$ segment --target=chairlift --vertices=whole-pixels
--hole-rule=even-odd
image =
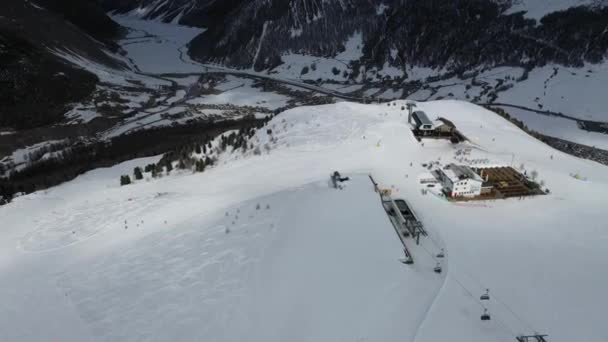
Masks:
[[[440,272],[441,274],[442,270],[440,263],[438,262],[435,267],[434,270],[434,272],[439,274]]]
[[[484,312],[481,316],[481,320],[484,321],[489,321],[491,318],[489,313],[488,312],[487,307],[485,310],[484,308]]]
[[[480,298],[480,300],[486,300],[486,301],[490,299],[489,293],[489,289],[486,289],[486,293],[481,295]]]
[[[444,250],[442,247],[441,250],[436,256],[438,258],[443,258],[445,257]]]

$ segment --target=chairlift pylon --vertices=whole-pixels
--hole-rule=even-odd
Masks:
[[[483,314],[481,316],[481,320],[483,321],[487,321],[491,319],[489,312],[488,314],[488,310],[489,309],[485,308]]]
[[[404,248],[404,252],[405,258],[400,260],[403,264],[410,265],[414,263],[413,259],[411,255],[406,248]]]
[[[441,273],[442,271],[442,269],[440,263],[438,262],[435,267],[434,270],[435,273]]]
[[[480,298],[480,300],[489,300],[490,298],[489,293],[489,289],[486,289],[486,293],[481,295]]]

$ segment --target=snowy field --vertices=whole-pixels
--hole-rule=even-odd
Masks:
[[[571,68],[553,65],[535,69],[531,71],[527,80],[517,83],[516,86],[505,92],[501,92],[496,102],[511,103],[538,109],[539,103],[544,110],[559,112],[582,119],[608,122],[608,111],[606,111],[608,100],[605,95],[608,82],[608,63],[594,65],[590,64],[580,68]]]
[[[40,149],[53,147],[54,145],[58,145],[65,144],[67,140],[49,140],[44,142],[32,145],[13,151],[11,155],[3,156],[0,160],[0,164],[8,165],[13,164],[15,170],[23,170],[29,162],[33,162],[30,158],[38,154],[40,159],[44,159],[50,153],[46,153],[40,156]],[[0,176],[5,176],[5,173],[0,173]],[[8,175],[8,171],[6,171],[6,175]]]
[[[428,83],[429,88],[423,88],[408,95],[408,99],[419,101],[437,100],[445,98],[475,101],[482,103],[491,102],[516,105],[538,110],[544,110],[563,114],[576,118],[595,121],[608,122],[608,113],[605,109],[608,105],[608,101],[603,93],[608,82],[608,63],[593,65],[589,64],[581,68],[571,68],[554,65],[537,68],[531,71],[525,81],[515,81],[523,75],[523,68],[499,67],[480,72],[474,79],[461,79],[457,77]],[[608,135],[599,133],[587,132],[578,128],[576,121],[509,107],[503,107],[507,112],[522,121],[529,127],[543,134],[568,140],[585,145],[608,149]],[[498,96],[495,100],[488,97],[489,93],[483,93],[483,87],[474,84],[475,82],[484,84],[493,89],[507,86],[511,88],[497,92]],[[395,92],[388,91],[378,96],[389,99]],[[368,94],[374,94],[372,90]]]
[[[312,80],[323,79],[330,79],[340,81],[344,81],[348,78],[343,76],[344,71],[350,72],[349,62],[361,59],[363,44],[361,33],[356,33],[344,43],[345,50],[337,55],[333,58],[320,57],[316,56],[291,53],[280,56],[284,63],[268,72],[272,74],[277,74],[281,77],[292,79]]]
[[[143,84],[148,87],[153,88],[160,86],[166,86],[170,85],[170,82],[152,77],[138,74],[127,68],[131,61],[126,60],[120,55],[111,53],[108,51],[105,52],[110,56],[125,63],[125,69],[119,69],[113,68],[103,65],[69,50],[51,50],[51,52],[62,58],[66,61],[74,64],[96,75],[101,82],[113,85],[128,86],[134,86],[136,82]]]
[[[601,149],[608,150],[608,135],[602,133],[585,131],[578,128],[575,121],[559,117],[542,115],[537,113],[510,107],[503,107],[504,110],[512,116],[524,122],[528,128],[546,135],[556,137],[589,146],[593,146]]]
[[[456,147],[445,141],[416,141],[409,132],[401,101],[395,106],[342,103],[324,106],[295,108],[276,117],[250,141],[256,144],[269,144],[270,152],[259,155],[226,152],[214,167],[202,173],[179,172],[154,180],[144,180],[120,188],[119,176],[160,158],[130,161],[110,168],[91,171],[62,186],[18,198],[0,209],[0,275],[2,279],[0,334],[1,341],[372,341],[514,341],[517,333],[547,332],[551,342],[608,340],[608,328],[604,323],[608,261],[608,230],[603,209],[608,200],[608,173],[603,165],[562,154],[535,140],[505,120],[469,103],[453,101],[417,103],[432,119],[440,115],[452,121],[471,141]],[[428,172],[421,163],[454,161],[456,148],[472,147],[472,158],[489,159],[491,164],[524,164],[527,171],[536,170],[552,194],[535,198],[453,204],[432,195],[423,195],[417,177]],[[366,176],[370,172],[383,188],[392,188],[394,197],[408,199],[433,239],[423,237],[421,246],[413,249],[415,264],[407,267],[398,261],[402,254],[399,242]],[[353,178],[342,192],[328,188],[328,174],[336,169]],[[432,271],[438,246],[445,246],[444,272],[439,276]],[[492,298],[487,304],[479,303],[478,296],[490,287]],[[484,305],[489,308],[493,320],[485,322],[479,320]],[[587,182],[572,178],[572,172],[587,178]]]
[[[525,11],[525,17],[539,20],[547,14],[557,11],[562,11],[574,6],[589,5],[593,5],[599,2],[598,0],[514,0],[513,5],[507,12],[507,14],[523,11]]]
[[[131,29],[130,35],[120,43],[123,49],[127,51],[129,57],[132,59],[142,72],[156,73],[174,73],[199,72],[203,70],[203,67],[189,58],[186,45],[196,36],[204,31],[203,29],[174,24],[170,24],[152,20],[143,20],[136,17],[126,15],[116,15],[111,18],[122,25]]]
[[[203,95],[186,101],[191,104],[217,104],[215,105],[229,104],[239,106],[250,106],[267,108],[273,110],[287,105],[289,97],[272,92],[266,92],[259,88],[253,87],[254,80],[248,78],[244,78],[231,75],[226,75],[226,81],[218,85],[215,89],[222,92],[219,94]]]

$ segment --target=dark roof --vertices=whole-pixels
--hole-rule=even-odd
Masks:
[[[449,120],[446,119],[442,117],[438,118],[438,120],[443,122],[446,125],[452,128],[456,128],[455,127],[454,123]]]
[[[423,111],[415,111],[412,115],[414,119],[418,125],[431,125],[432,127],[432,123],[427,116]]]

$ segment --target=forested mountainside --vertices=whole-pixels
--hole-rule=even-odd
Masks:
[[[3,90],[0,94],[0,127],[11,127],[17,129],[37,127],[56,122],[62,119],[68,104],[79,101],[92,92],[98,80],[96,76],[57,57],[52,51],[63,51],[78,54],[96,62],[120,68],[122,64],[107,54],[103,50],[118,50],[114,40],[125,32],[121,27],[110,19],[95,1],[39,0],[35,2],[16,0],[5,0],[0,3],[0,81]]]
[[[409,0],[405,1],[359,0],[339,1],[305,0],[238,1],[189,0],[159,1],[150,0],[125,2],[113,0],[100,0],[105,9],[121,13],[134,11],[145,18],[153,18],[207,28],[190,45],[190,55],[200,61],[220,63],[241,68],[253,67],[257,70],[270,69],[282,63],[281,56],[287,53],[311,54],[317,56],[333,57],[344,48],[344,42],[355,33],[363,34],[363,56],[359,62],[364,65],[381,67],[386,64],[393,66],[415,65],[461,71],[480,66],[508,65],[535,66],[551,63],[579,66],[586,62],[597,63],[605,57],[608,46],[607,22],[608,12],[605,1],[585,2],[572,1],[572,5],[584,4],[548,14],[538,21],[527,17],[525,11],[511,11],[510,9],[526,9],[526,3],[521,1],[463,0]]]
[[[89,35],[101,41],[114,48],[118,47],[114,41],[119,38],[125,33],[125,29],[112,20],[105,12],[98,2],[91,0],[33,0],[33,2],[71,23]]]

